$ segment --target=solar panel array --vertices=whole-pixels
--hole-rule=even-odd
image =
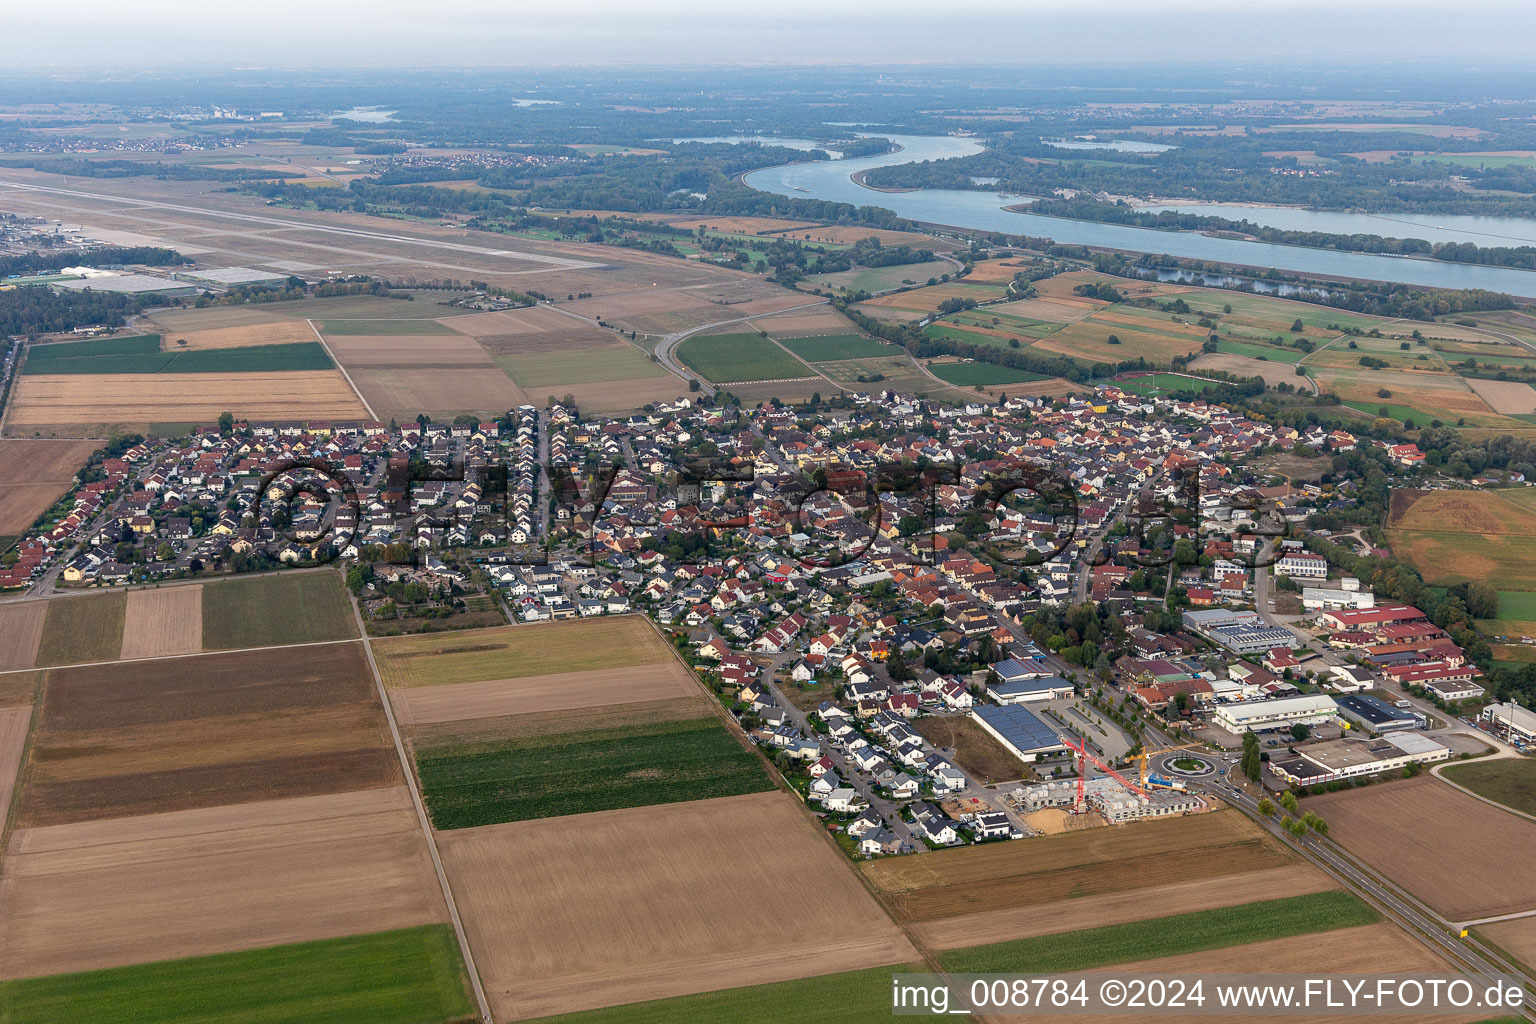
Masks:
[[[1018,750],[1024,752],[1062,745],[1062,740],[1055,730],[1034,713],[1019,705],[984,705],[975,708],[974,713]]]

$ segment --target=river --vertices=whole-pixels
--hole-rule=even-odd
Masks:
[[[859,185],[851,177],[858,172],[884,166],[973,155],[984,148],[975,140],[947,137],[881,135],[903,147],[894,153],[835,161],[781,165],[750,172],[744,179],[751,188],[792,198],[810,198],[887,208],[907,219],[971,229],[1047,237],[1064,244],[1077,244],[1274,269],[1298,274],[1332,276],[1457,289],[1477,288],[1536,298],[1536,272],[1302,247],[1033,215],[1003,208],[1028,202],[1027,198],[984,191],[924,189],[904,192],[884,192]],[[1398,233],[1438,241],[1467,241],[1457,233],[1471,230],[1460,221],[1501,221],[1506,234],[1523,231],[1536,237],[1536,222],[1507,218],[1462,218],[1430,215],[1434,224],[1445,225],[1443,233],[1432,228]],[[1209,212],[1238,219],[1289,215],[1314,211],[1220,207]],[[1326,214],[1333,218],[1359,217],[1375,222],[1381,218],[1358,214]],[[1346,232],[1385,233],[1378,226]]]

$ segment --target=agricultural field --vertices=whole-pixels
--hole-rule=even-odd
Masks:
[[[69,489],[76,475],[99,445],[91,441],[0,440],[0,478],[5,484],[0,490],[0,535],[20,535],[32,526],[33,522]]]
[[[443,922],[448,919],[426,845],[407,789],[398,786],[322,796],[274,800],[13,831],[5,858],[0,903],[6,925],[0,929],[1,976],[11,978],[104,968]]]
[[[317,326],[328,339],[333,336],[450,336],[456,333],[457,324],[451,326],[433,319],[398,319],[379,318],[375,319],[326,319],[318,322]],[[457,316],[455,320],[466,319]]]
[[[961,386],[992,385],[1005,385],[1039,381],[1049,379],[1045,375],[982,362],[949,362],[931,361],[927,364],[930,372],[946,382]]]
[[[273,321],[244,324],[232,323],[228,326],[183,331],[162,327],[166,352],[191,352],[213,349],[226,349],[303,344],[315,344],[315,333],[306,321],[282,319]],[[163,322],[158,319],[165,315],[157,313],[157,322]]]
[[[745,794],[773,788],[757,754],[747,749],[712,716],[704,718],[577,733],[416,750],[417,766],[424,796],[435,829],[443,830]]]
[[[541,1019],[539,1024],[674,1024],[678,1021],[711,1021],[723,1024],[778,1024],[785,1019],[801,1024],[885,1024],[891,1016],[889,1008],[891,974],[926,971],[922,964],[907,964],[772,983],[577,1012]]]
[[[1528,415],[1536,413],[1536,391],[1528,383],[1468,378],[1468,385],[1497,413],[1513,415]]]
[[[1536,815],[1536,761],[1525,758],[1501,758],[1448,765],[1440,769],[1443,777],[1483,797],[1529,815]]]
[[[245,345],[235,347],[161,348],[161,335],[39,345],[30,349],[22,371],[23,375],[59,375],[221,373],[330,370],[335,366],[319,343],[313,339],[294,343]]]
[[[1497,491],[1448,490],[1427,492],[1396,489],[1387,526],[1388,541],[1394,553],[1415,567],[1429,583],[1442,585],[1480,579],[1503,591],[1529,591],[1536,583],[1536,554],[1528,540],[1536,531],[1536,511],[1506,499]],[[1512,598],[1507,609],[1501,596],[1500,617],[1521,620],[1525,610],[1536,614],[1536,606],[1520,608],[1521,599]]]
[[[202,587],[198,585],[183,585],[169,588],[133,590],[127,593],[121,658],[129,659],[191,654],[202,650]]]
[[[1065,355],[1091,363],[1114,363],[1142,357],[1164,365],[1176,357],[1187,356],[1199,351],[1210,332],[1206,329],[1174,321],[1167,315],[1123,304],[1098,309],[1033,343],[1036,349]]]
[[[1536,823],[1508,813],[1427,776],[1307,798],[1306,805],[1330,823],[1330,837],[1357,858],[1411,892],[1449,920],[1463,920],[1536,909],[1536,899],[1527,888],[1509,886],[1509,878],[1522,876],[1536,867]]]
[[[939,962],[946,970],[957,973],[1025,972],[1030,973],[1059,973],[1085,970],[1137,960],[1153,949],[1165,957],[1244,945],[1261,936],[1268,941],[1374,924],[1380,920],[1378,913],[1348,891],[1332,890],[1125,923],[1036,936],[1029,938],[940,953]]]
[[[567,351],[496,356],[495,362],[521,387],[526,389],[553,388],[560,392],[568,385],[646,379],[665,378],[676,383],[667,370],[651,360],[636,347],[622,341],[605,347],[581,351],[579,357]]]
[[[859,867],[896,916],[927,946],[949,948],[1040,934],[1064,916],[1099,923],[1140,919],[1156,909],[1202,909],[1232,903],[1234,892],[1296,893],[1331,887],[1325,876],[1302,864],[1244,817],[1224,811],[1193,816],[1140,822],[1122,829],[1095,829],[1033,839],[1027,842],[984,845],[864,864]],[[1220,876],[1242,884],[1212,886],[1210,880]],[[1155,874],[1144,869],[1149,862],[1159,865]]]
[[[878,292],[905,286],[919,285],[936,278],[950,270],[951,266],[936,259],[923,262],[872,268],[859,268],[833,273],[816,275],[806,278],[806,283],[813,288],[817,287],[831,291],[853,291]]]
[[[0,702],[0,838],[4,837],[6,824],[27,741],[33,710],[30,704],[23,703],[11,705],[7,702]]]
[[[475,1009],[453,932],[444,924],[92,971],[0,982],[0,1000],[11,1024],[53,1024],[59,1020],[110,1021],[116,1024],[274,1024],[301,1019],[314,1024],[343,1024],[365,1020],[373,1024],[452,1024],[473,1018]]]
[[[805,361],[815,363],[857,359],[898,356],[902,355],[902,350],[897,347],[875,339],[857,335],[844,334],[789,338],[779,338],[780,344]]]
[[[276,372],[255,370],[247,372],[169,373],[81,373],[20,375],[5,424],[12,435],[63,433],[106,436],[115,428],[148,432],[150,423],[213,424],[224,411],[249,420],[369,419],[361,402],[338,370]]]
[[[266,650],[52,670],[47,674],[18,807],[18,824],[26,828],[397,785],[400,772],[365,657],[358,644],[336,644],[303,651]]]
[[[1291,382],[1305,393],[1310,392],[1310,385],[1297,379],[1293,366],[1284,362],[1257,359],[1252,357],[1219,352],[1215,353],[1202,353],[1189,362],[1188,369],[1197,372],[1225,372],[1241,377],[1261,377],[1267,386],[1274,387],[1283,382]]]
[[[47,611],[39,644],[35,664],[40,667],[116,660],[120,656],[126,608],[126,595],[120,591],[106,593],[54,598],[47,602]]]
[[[914,314],[936,312],[942,303],[952,298],[971,299],[978,303],[988,302],[1004,298],[1007,294],[1006,286],[982,283],[972,284],[962,280],[938,284],[867,300],[861,306],[908,311]]]
[[[49,604],[40,600],[0,604],[0,671],[32,668],[35,664]]]
[[[682,342],[676,350],[679,359],[706,379],[716,384],[742,381],[771,380],[809,376],[811,371],[769,339],[755,334],[729,334],[725,335],[695,335]]]
[[[702,698],[702,692],[690,672],[672,657],[657,663],[617,668],[403,688],[391,691],[391,700],[402,727],[519,715],[540,714],[578,709],[688,698]]]
[[[381,639],[372,644],[384,684],[392,688],[464,683],[604,670],[672,661],[675,655],[643,616],[612,616],[552,623]]]
[[[776,792],[522,822],[443,833],[437,838],[497,1020],[514,1020],[914,961],[916,952],[852,875],[844,858],[814,827],[795,798]],[[614,906],[625,906],[625,928],[614,928]]]
[[[325,571],[280,573],[202,584],[202,624],[203,646],[209,650],[226,650],[274,645],[302,644],[355,638],[358,634],[350,603],[338,572]]]
[[[1524,917],[1481,925],[1473,929],[1473,933],[1516,959],[1529,969],[1536,964],[1536,918]]]

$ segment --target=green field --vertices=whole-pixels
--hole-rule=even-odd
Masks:
[[[845,271],[811,276],[805,280],[812,286],[826,289],[877,292],[898,288],[910,284],[921,285],[949,270],[948,266],[936,260],[874,268],[861,268]]]
[[[901,355],[901,350],[897,347],[875,339],[857,335],[829,335],[811,337],[779,339],[781,344],[806,362],[820,362]]]
[[[1248,903],[1234,906],[960,949],[937,954],[942,968],[955,973],[1031,972],[1036,973],[1077,971],[1155,957],[1164,957],[1375,923],[1380,915],[1349,892],[1338,890]]]
[[[788,1020],[798,1024],[883,1024],[891,1019],[890,992],[892,974],[927,971],[922,965],[895,965],[645,1002],[541,1018],[532,1024],[676,1024],[687,1020],[716,1024],[777,1024]]]
[[[454,935],[449,925],[430,925],[409,929],[93,971],[0,982],[0,1019],[9,1024],[195,1024],[358,1024],[441,1024],[473,1020],[476,1016]]]
[[[1498,613],[1500,618],[1524,621],[1536,621],[1536,592],[1505,590],[1500,590]]]
[[[1536,815],[1536,760],[1528,758],[1495,759],[1448,765],[1442,771],[1444,777],[1490,800],[1526,814]]]
[[[126,612],[126,594],[120,591],[80,596],[58,597],[49,601],[36,660],[37,667],[53,666],[115,660],[120,656],[122,636]]]
[[[1419,426],[1427,426],[1431,419],[1438,418],[1451,417],[1451,413],[1442,413],[1438,414],[1412,407],[1386,402],[1377,403],[1360,401],[1345,401],[1343,405],[1374,417],[1384,416],[1403,422],[1411,419]]]
[[[357,636],[356,624],[339,573],[323,571],[278,573],[204,584],[202,593],[203,645],[208,651],[350,639]]]
[[[22,372],[33,375],[48,374],[215,373],[333,369],[335,365],[318,342],[264,345],[217,349],[159,350],[159,335],[142,337],[33,347]],[[78,351],[81,347],[130,342],[115,350]]]
[[[760,792],[774,787],[756,754],[747,750],[713,717],[552,736],[457,745],[417,751],[417,765],[423,793],[434,827],[449,829]]]
[[[321,334],[343,336],[374,336],[397,335],[424,336],[435,335],[454,335],[460,333],[432,319],[380,319],[323,320],[320,324]]]
[[[1217,351],[1221,352],[1258,358],[1262,357],[1271,361],[1297,363],[1306,354],[1299,350],[1274,346],[1237,342],[1222,339],[1217,344]]]
[[[952,362],[946,363],[930,362],[927,367],[934,375],[949,383],[962,386],[987,385],[1005,385],[1050,379],[1045,375],[983,362]]]
[[[773,380],[811,376],[811,371],[770,340],[751,333],[724,335],[697,335],[684,340],[676,351],[679,359],[707,380],[716,383],[758,380]]]
[[[974,332],[963,327],[941,322],[924,327],[924,334],[930,337],[952,340],[966,344],[987,346],[1002,349],[1014,348],[1010,343],[1011,338]],[[1044,330],[1027,328],[1004,323],[995,329],[1017,331],[1021,347],[1026,346],[1049,332]]]
[[[1115,380],[1107,382],[1125,391],[1146,396],[1172,392],[1191,391],[1202,393],[1222,387],[1221,382],[1170,373],[1154,373],[1124,380]]]
[[[669,376],[668,372],[635,347],[626,343],[603,348],[588,349],[577,352],[552,352],[495,355],[495,361],[519,386],[530,387],[631,380]]]

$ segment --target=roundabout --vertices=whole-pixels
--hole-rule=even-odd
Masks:
[[[1205,755],[1181,752],[1177,754],[1171,754],[1159,759],[1157,766],[1160,773],[1172,778],[1201,779],[1214,775],[1217,769],[1215,762]]]

